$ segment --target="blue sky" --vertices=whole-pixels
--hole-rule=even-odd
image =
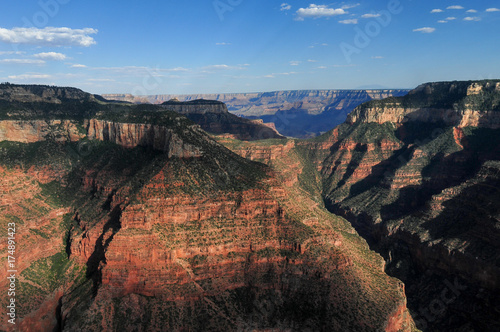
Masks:
[[[41,0],[37,1],[2,1],[0,13],[0,80],[16,83],[74,86],[93,93],[123,93],[144,94],[250,92],[301,89],[347,89],[373,87],[408,88],[430,81],[500,78],[500,8],[499,1],[396,0],[343,2],[248,0],[137,1],[81,0]]]

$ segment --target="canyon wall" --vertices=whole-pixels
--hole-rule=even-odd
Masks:
[[[2,120],[0,123],[0,141],[12,141],[24,143],[31,143],[49,139],[53,139],[57,141],[79,141],[84,135],[79,130],[75,122],[68,120],[31,120],[27,121],[15,120]]]
[[[88,126],[88,138],[92,140],[108,141],[122,146],[128,148],[132,148],[137,146],[150,147],[157,150],[162,151],[167,153],[169,157],[197,157],[201,156],[202,152],[199,148],[183,141],[172,129],[162,126],[150,124],[130,123],[118,123],[102,120],[90,119]]]
[[[498,224],[499,170],[500,150],[498,81],[447,82],[422,85],[404,97],[370,102],[359,107],[350,114],[346,122],[315,142],[299,143],[314,152],[323,181],[323,197],[329,210],[348,219],[375,250],[383,255],[387,262],[386,271],[405,282],[411,312],[422,330],[465,329],[477,331],[495,329],[500,323],[494,313],[496,305],[494,298],[500,293],[499,270],[495,262],[500,254]],[[435,292],[448,291],[452,282],[461,290],[437,311],[432,306],[439,302]]]

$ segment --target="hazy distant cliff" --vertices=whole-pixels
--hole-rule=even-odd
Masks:
[[[199,99],[183,102],[173,99],[161,104],[162,108],[184,115],[194,122],[200,125],[202,129],[214,134],[220,135],[224,134],[237,139],[244,140],[254,140],[276,138],[285,138],[275,129],[274,124],[268,125],[260,121],[251,120],[239,117],[233,114],[229,113],[225,104],[219,101]]]
[[[207,99],[220,101],[226,104],[230,112],[242,116],[262,119],[265,123],[274,123],[278,131],[286,136],[301,137],[314,136],[322,132],[326,132],[335,126],[345,121],[346,115],[357,106],[367,101],[405,95],[409,90],[388,90],[302,90],[255,93],[200,94],[190,95],[164,95],[136,96],[121,94],[104,95],[105,98],[136,103],[151,103],[156,104],[175,98],[182,101],[190,101],[198,99]]]

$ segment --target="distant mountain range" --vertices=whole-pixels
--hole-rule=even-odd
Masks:
[[[201,94],[185,95],[163,95],[135,96],[128,94],[113,94],[103,95],[104,98],[135,103],[148,103],[159,104],[172,99],[183,101],[189,101],[199,99],[217,100],[226,104],[229,112],[244,117],[262,120],[266,123],[273,123],[278,131],[285,136],[301,138],[314,137],[344,122],[348,114],[356,107],[365,102],[389,97],[406,95],[409,91],[404,89],[385,89],[383,90],[301,90],[254,93]]]

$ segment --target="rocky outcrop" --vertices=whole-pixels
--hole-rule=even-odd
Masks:
[[[396,106],[382,109],[378,108],[358,108],[348,115],[346,123],[353,124],[362,122],[365,123],[375,123],[382,124],[388,122],[400,125],[406,122],[430,122],[432,123],[443,122],[448,125],[463,127],[470,127],[468,126],[490,128],[495,129],[500,128],[500,112],[496,111],[472,110],[468,109],[464,110],[421,108],[405,108]]]
[[[380,102],[376,101],[362,105],[348,115],[346,122],[350,124],[361,123],[375,123],[382,124],[388,122],[398,125],[408,122],[423,122],[442,123],[453,126],[466,127],[470,126],[496,129],[500,127],[500,104],[498,96],[500,82],[494,81],[482,81],[478,82],[449,82],[424,84],[411,91],[407,96],[400,98],[390,98]]]
[[[61,87],[38,85],[17,85],[6,83],[2,83],[0,86],[0,99],[9,102],[15,102],[30,103],[39,102],[55,104],[60,104],[64,102],[73,101],[83,102],[88,101],[95,101],[100,98],[76,88],[66,87]]]
[[[138,146],[151,147],[154,149],[165,152],[171,157],[173,156],[185,158],[190,157],[198,157],[202,155],[200,148],[185,142],[171,129],[161,125],[134,123],[118,123],[102,120],[90,119],[88,127],[88,138],[93,140],[108,141],[128,148],[132,148]]]
[[[201,99],[185,102],[181,102],[174,99],[160,104],[166,109],[171,110],[183,115],[194,114],[204,114],[208,113],[219,114],[223,114],[228,113],[226,105],[222,102],[217,101],[213,100],[207,100]]]
[[[200,125],[202,129],[210,133],[247,141],[276,138],[284,138],[273,126],[267,125],[260,121],[250,120],[242,118],[228,112],[226,105],[218,101],[200,99],[186,102],[180,102],[176,100],[169,101],[162,104],[163,108],[182,114],[194,122]]]
[[[67,120],[32,120],[28,121],[14,120],[4,120],[0,122],[0,141],[10,141],[24,143],[32,143],[52,139],[60,142],[71,141],[71,142],[78,141],[85,136],[79,130],[75,121]]]

